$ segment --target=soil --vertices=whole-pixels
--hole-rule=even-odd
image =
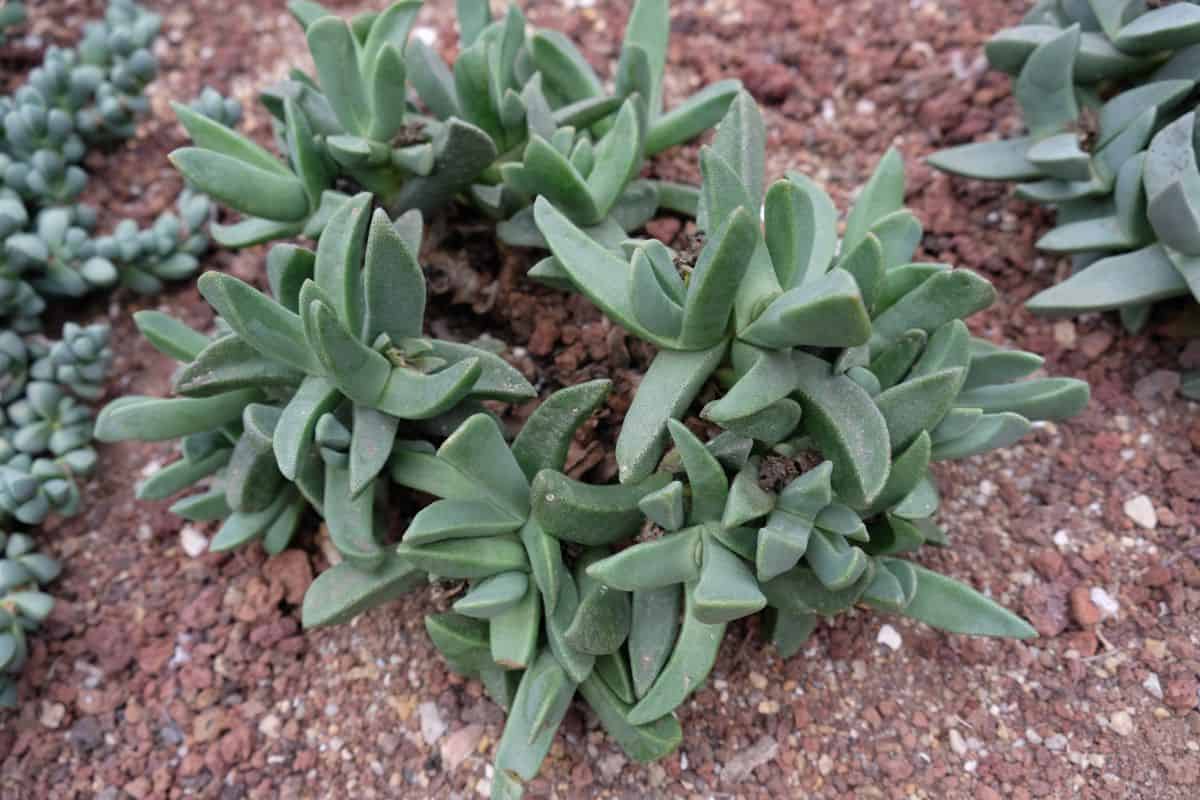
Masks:
[[[1108,314],[1056,322],[1033,318],[1020,304],[1067,267],[1032,248],[1050,217],[1013,199],[1007,187],[952,179],[924,167],[921,158],[939,147],[1021,127],[1005,77],[986,70],[979,48],[990,32],[1019,20],[1025,1],[676,0],[666,96],[675,102],[704,83],[737,75],[765,106],[771,178],[794,168],[825,184],[842,208],[889,145],[908,157],[909,203],[925,224],[924,255],[980,271],[996,283],[1003,300],[971,321],[976,334],[1045,354],[1047,373],[1085,377],[1094,387],[1090,408],[1069,424],[1042,424],[1018,446],[943,468],[943,518],[955,546],[921,558],[1027,615],[1042,637],[1022,644],[949,636],[900,619],[855,612],[821,626],[803,651],[785,664],[759,636],[755,620],[732,626],[709,684],[680,709],[685,741],[674,755],[652,766],[631,764],[581,707],[571,710],[530,797],[1192,798],[1200,788],[1200,407],[1175,395],[1180,308],[1160,311],[1148,335],[1129,337]],[[312,574],[328,564],[316,530],[273,560],[257,549],[191,558],[185,549],[213,531],[183,525],[160,504],[134,501],[134,481],[173,457],[169,444],[106,445],[82,515],[50,524],[40,538],[67,566],[54,590],[60,600],[24,673],[21,709],[0,716],[0,794],[3,798],[330,797],[468,798],[486,796],[502,715],[476,684],[451,674],[425,638],[420,616],[442,598],[424,590],[335,629],[303,634],[297,604]],[[573,452],[574,470],[602,480],[613,472],[606,451],[649,353],[580,300],[534,286],[522,277],[533,254],[498,250],[477,220],[434,221],[425,258],[436,289],[433,330],[464,338],[490,331],[542,392],[599,375],[614,377],[618,389]],[[129,144],[89,163],[104,227],[127,215],[144,223],[170,204],[180,184],[163,156],[184,140],[166,105],[211,84],[248,104],[247,130],[267,142],[268,120],[252,103],[255,90],[304,55],[303,38],[278,1],[158,0],[167,24],[158,49],[163,73],[151,90],[155,112]],[[110,321],[118,357],[108,394],[165,394],[172,366],[135,335],[129,313],[156,306],[203,325],[211,315],[192,286],[184,285],[150,299],[123,293],[91,302],[78,316]],[[627,4],[576,0],[532,0],[524,4],[533,22],[564,30],[604,75],[610,74]],[[32,5],[32,31],[46,41],[68,41],[99,1],[43,0]],[[213,253],[204,264],[262,284],[262,250]],[[421,21],[448,51],[455,41],[450,0],[428,2]],[[695,145],[662,158],[650,169],[664,178],[697,180]],[[39,42],[15,40],[2,49],[5,71],[25,68]],[[668,241],[690,233],[677,219],[663,218],[648,228]]]

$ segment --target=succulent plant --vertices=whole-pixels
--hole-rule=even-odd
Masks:
[[[110,329],[107,324],[99,323],[83,326],[70,322],[65,322],[60,340],[43,347],[45,354],[33,362],[30,372],[31,377],[39,381],[47,381],[69,389],[75,396],[90,400],[100,398],[113,358],[113,353],[110,344]]]
[[[0,532],[0,550],[4,551],[0,563],[0,707],[13,708],[17,702],[17,679],[28,655],[27,634],[37,629],[53,609],[53,598],[41,589],[56,578],[62,569],[56,560],[36,551],[34,541],[27,534]]]
[[[1154,7],[1137,0],[1041,0],[1019,26],[996,33],[985,48],[990,65],[1015,76],[1014,93],[1028,129],[1024,137],[962,145],[932,155],[929,163],[951,173],[987,180],[1017,181],[1018,197],[1057,208],[1057,226],[1038,240],[1040,249],[1073,255],[1075,271],[1069,279],[1036,295],[1027,305],[1034,312],[1057,315],[1116,309],[1131,331],[1145,326],[1153,302],[1175,296],[1200,297],[1200,270],[1192,262],[1200,250],[1200,180],[1192,138],[1194,89],[1200,76],[1200,8],[1186,1]]]
[[[161,291],[166,281],[175,281],[192,276],[199,265],[199,258],[208,250],[210,243],[205,227],[215,214],[214,204],[207,196],[185,188],[176,200],[176,211],[163,211],[148,228],[139,228],[134,220],[126,219],[117,224],[112,233],[92,239],[90,253],[94,253],[93,260],[113,266],[120,284],[142,294],[153,294]]]
[[[33,229],[27,232],[11,234],[4,242],[6,266],[23,276],[40,294],[79,297],[94,289],[112,286],[117,282],[118,272],[112,261],[97,255],[90,233],[95,223],[95,211],[85,206],[44,208],[38,214]]]
[[[52,512],[64,516],[71,516],[78,512],[80,505],[80,493],[74,478],[88,475],[95,468],[96,456],[94,449],[84,446],[67,452],[58,458],[34,457],[25,453],[15,453],[0,465],[0,512],[25,524],[38,525]],[[12,453],[13,445],[6,437],[0,444],[0,453]]]
[[[804,431],[835,464],[834,486],[851,507],[866,508],[877,499],[889,476],[889,453],[911,445],[923,430],[933,437],[932,458],[960,457],[1013,442],[1028,430],[1030,419],[1061,419],[1079,412],[1089,396],[1084,383],[1055,377],[1011,382],[1036,370],[1041,362],[1035,355],[1006,352],[971,337],[961,319],[992,304],[995,294],[989,282],[969,271],[911,261],[922,227],[903,205],[903,167],[899,154],[889,151],[857,200],[838,249],[835,208],[826,194],[803,176],[792,174],[772,185],[763,199],[764,129],[753,99],[742,93],[719,126],[712,146],[701,149],[702,186],[698,222],[706,237],[698,260],[684,281],[669,249],[657,242],[628,242],[626,260],[596,244],[544,198],[536,202],[537,221],[554,254],[530,274],[574,286],[629,332],[660,348],[628,412],[616,449],[621,481],[640,480],[655,468],[666,444],[668,420],[686,411],[711,375],[720,375],[729,385],[726,395],[701,411],[704,419],[776,445]]]
[[[212,87],[206,86],[196,98],[188,105],[191,110],[208,118],[228,128],[235,128],[242,119],[242,107],[235,99],[225,97]]]
[[[230,276],[211,271],[200,278],[200,289],[229,330],[211,339],[156,311],[137,315],[138,326],[155,347],[184,364],[174,378],[175,400],[127,396],[107,405],[96,422],[96,436],[103,441],[182,439],[183,457],[139,486],[139,497],[162,499],[214,475],[210,490],[178,501],[171,509],[190,519],[224,519],[211,547],[222,551],[262,537],[269,550],[286,548],[308,504],[322,513],[333,541],[346,561],[368,572],[382,569],[388,559],[375,509],[382,504],[387,482],[379,480],[403,420],[415,430],[441,430],[456,413],[478,409],[478,399],[519,400],[533,396],[532,386],[500,357],[469,345],[422,337],[426,283],[416,259],[422,229],[420,215],[413,211],[393,223],[381,208],[372,215],[369,193],[350,198],[331,216],[316,253],[288,245],[275,246],[268,257],[271,297]]]
[[[11,330],[0,331],[0,403],[7,404],[22,394],[29,376],[31,356],[29,348],[21,336]]]
[[[971,337],[961,318],[990,304],[992,287],[970,272],[910,261],[922,230],[903,202],[903,168],[896,153],[887,155],[848,218],[838,257],[836,213],[828,197],[802,176],[790,175],[763,193],[763,124],[754,103],[743,94],[733,102],[711,148],[703,150],[699,222],[708,239],[685,280],[667,249],[655,242],[627,242],[625,261],[588,235],[545,199],[536,202],[537,221],[555,256],[538,266],[542,277],[578,288],[627,330],[661,348],[633,399],[616,449],[621,483],[592,486],[561,472],[574,432],[602,402],[610,384],[601,380],[563,389],[546,399],[509,445],[497,420],[484,412],[467,416],[440,446],[396,439],[388,468],[393,482],[440,498],[415,514],[398,545],[370,570],[350,558],[319,576],[304,599],[305,626],[336,624],[419,585],[423,576],[466,584],[451,610],[426,618],[427,631],[452,667],[479,680],[510,715],[496,753],[493,797],[515,798],[536,774],[576,689],[632,759],[663,757],[682,739],[674,711],[711,670],[728,622],[766,610],[770,635],[785,657],[797,651],[818,620],[862,604],[964,634],[1027,637],[1034,632],[1025,622],[974,590],[901,557],[925,544],[944,545],[948,537],[933,519],[940,502],[929,464],[1013,443],[1038,419],[1059,419],[1078,412],[1089,395],[1082,382],[1049,378],[1018,381],[1040,367],[1041,359]],[[712,376],[723,391],[700,415],[727,430],[705,443],[680,421]],[[317,422],[319,446],[343,460],[351,434],[340,418]]]
[[[24,4],[16,0],[6,0],[0,7],[0,44],[4,43],[10,29],[21,25],[27,19],[27,13]]]
[[[279,127],[286,163],[246,138],[182,105],[175,108],[195,145],[172,153],[172,161],[194,185],[246,216],[239,224],[213,227],[214,238],[226,246],[237,247],[295,235],[319,236],[327,219],[346,196],[334,188],[342,178],[375,193],[394,216],[411,209],[428,213],[462,195],[497,219],[509,219],[500,234],[513,243],[540,243],[528,205],[539,193],[554,197],[574,219],[604,241],[617,241],[663,206],[690,213],[695,203],[694,189],[635,179],[645,157],[697,135],[718,120],[739,85],[732,80],[708,88],[669,113],[663,113],[661,83],[669,28],[667,0],[639,0],[634,9],[618,69],[615,94],[609,95],[577,49],[561,33],[528,30],[522,13],[513,6],[502,20],[493,21],[485,0],[464,0],[458,4],[462,41],[453,71],[420,39],[408,40],[420,0],[400,0],[383,11],[345,21],[309,0],[295,0],[289,7],[305,29],[317,73],[315,78],[294,70],[290,79],[263,96]],[[410,82],[429,115],[394,101]]]

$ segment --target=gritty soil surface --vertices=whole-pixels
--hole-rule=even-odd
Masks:
[[[685,736],[680,751],[656,765],[630,764],[584,709],[571,710],[530,797],[1185,798],[1200,794],[1200,409],[1174,393],[1181,353],[1179,309],[1163,310],[1146,336],[1128,337],[1110,315],[1054,323],[1032,317],[1020,305],[1066,267],[1032,248],[1050,217],[1013,199],[1007,188],[951,179],[920,163],[932,149],[1020,127],[1006,77],[986,71],[979,48],[990,32],[1019,20],[1025,1],[676,0],[667,94],[675,102],[704,83],[739,76],[765,107],[771,178],[796,168],[824,184],[843,208],[887,148],[897,145],[908,159],[910,204],[926,226],[925,256],[981,271],[1001,289],[1001,303],[971,321],[976,334],[1045,354],[1047,372],[1086,378],[1095,387],[1091,406],[1070,424],[1041,425],[1017,447],[943,468],[943,516],[955,547],[921,558],[1027,615],[1042,637],[1025,643],[967,639],[876,614],[852,613],[822,626],[802,653],[785,663],[760,639],[756,620],[732,625],[710,683],[679,710]],[[334,797],[470,798],[486,795],[503,716],[476,684],[451,674],[426,639],[420,617],[446,598],[427,589],[335,629],[303,634],[298,602],[313,574],[329,564],[315,523],[294,549],[270,560],[257,548],[231,555],[188,556],[212,529],[184,526],[160,504],[134,501],[134,482],[174,457],[169,445],[104,446],[84,513],[44,530],[42,540],[67,566],[55,589],[59,602],[24,673],[21,710],[0,716],[0,794],[3,798]],[[430,315],[434,332],[467,339],[489,331],[542,392],[600,375],[614,378],[618,390],[572,452],[575,473],[610,477],[612,438],[649,353],[582,301],[534,286],[522,276],[533,254],[497,251],[484,225],[462,213],[432,223],[424,260],[436,292]],[[166,104],[212,84],[250,106],[247,130],[266,143],[271,128],[252,96],[304,53],[303,39],[278,0],[156,0],[166,20],[151,118],[127,146],[93,161],[89,200],[101,206],[104,226],[130,215],[144,223],[170,204],[181,183],[163,157],[183,140]],[[79,314],[113,323],[118,360],[108,396],[166,393],[171,365],[135,336],[129,313],[156,306],[203,326],[211,315],[191,285],[149,300],[120,292]],[[626,3],[539,0],[523,4],[535,23],[559,28],[577,41],[603,75],[611,74]],[[43,0],[32,4],[34,35],[65,43],[99,1]],[[263,284],[262,251],[211,254],[205,265]],[[420,21],[448,52],[455,42],[450,0],[437,0]],[[6,44],[1,61],[9,85],[38,57],[37,40]],[[696,181],[695,146],[662,158],[651,170],[664,177]],[[689,233],[677,219],[661,219],[648,229],[669,242]]]

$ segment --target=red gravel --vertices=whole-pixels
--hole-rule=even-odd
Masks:
[[[1014,200],[1005,187],[956,180],[932,172],[918,161],[935,148],[1019,126],[1006,78],[985,71],[979,47],[990,32],[1019,20],[1024,1],[685,0],[674,3],[668,96],[677,99],[708,81],[738,75],[764,105],[770,139],[769,173],[797,168],[825,184],[842,206],[890,144],[908,156],[910,203],[926,226],[925,254],[981,271],[1001,289],[1003,302],[972,322],[977,334],[1046,354],[1048,372],[1087,378],[1095,388],[1090,408],[1070,424],[1041,426],[1020,446],[943,468],[943,515],[956,547],[924,558],[1026,614],[1043,636],[1027,644],[966,639],[874,614],[854,613],[821,627],[803,652],[785,664],[758,638],[756,621],[733,625],[710,684],[681,709],[685,739],[678,753],[654,766],[631,765],[583,710],[572,710],[530,795],[568,797],[1192,798],[1200,791],[1200,411],[1170,391],[1182,344],[1165,335],[1180,327],[1168,308],[1145,337],[1129,338],[1109,315],[1056,323],[1035,319],[1020,306],[1066,266],[1032,249],[1049,216]],[[0,793],[4,798],[475,797],[487,792],[491,757],[503,717],[478,686],[448,672],[425,638],[420,615],[439,600],[426,590],[334,630],[302,634],[297,602],[312,572],[326,564],[314,530],[285,555],[268,561],[260,550],[191,559],[182,549],[180,523],[159,504],[136,503],[131,488],[144,469],[171,457],[168,445],[105,446],[84,514],[42,534],[68,570],[55,586],[60,602],[26,669],[21,710],[0,717]],[[616,376],[620,391],[575,452],[576,471],[603,479],[612,468],[605,454],[648,351],[605,323],[587,303],[532,286],[522,276],[530,254],[497,252],[485,233],[437,225],[425,260],[438,293],[431,315],[458,337],[488,331],[510,344],[512,357],[543,390],[600,374]],[[110,223],[125,213],[146,221],[170,202],[179,184],[163,156],[182,139],[165,106],[209,83],[244,100],[304,48],[280,2],[160,1],[167,17],[153,119],[115,156],[95,161],[92,195]],[[164,393],[171,366],[133,335],[129,312],[159,306],[203,324],[209,314],[193,288],[181,287],[150,301],[121,293],[88,308],[116,326],[117,371],[108,393]],[[612,69],[625,3],[528,2],[529,17],[575,37],[604,75]],[[32,6],[39,32],[59,41],[96,1],[45,0]],[[261,252],[212,255],[207,265],[262,282]],[[423,19],[446,45],[454,41],[450,0],[439,0]],[[696,179],[694,147],[655,165],[663,177]],[[1123,506],[1143,494],[1157,514],[1155,528],[1138,527]],[[675,220],[660,220],[651,229],[669,239],[681,230]],[[900,635],[896,651],[876,640],[884,624]],[[270,128],[256,109],[249,129],[265,141]],[[18,43],[0,62],[21,63]]]

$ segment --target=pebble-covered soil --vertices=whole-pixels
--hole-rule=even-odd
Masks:
[[[1070,424],[1042,425],[1019,446],[943,469],[943,519],[955,547],[922,558],[1026,614],[1042,637],[1025,643],[966,639],[874,614],[854,613],[822,626],[802,653],[783,664],[752,622],[733,625],[709,684],[682,707],[683,747],[660,764],[632,765],[581,708],[571,711],[530,797],[844,798],[1195,798],[1200,788],[1200,408],[1175,395],[1180,358],[1200,366],[1200,352],[1171,337],[1186,326],[1184,307],[1163,309],[1146,337],[1131,338],[1107,315],[1053,323],[1030,316],[1020,305],[1066,267],[1032,249],[1049,216],[1013,200],[1007,188],[948,179],[920,163],[935,148],[1020,127],[1005,77],[986,71],[980,47],[990,32],[1019,20],[1024,0],[676,0],[667,90],[672,100],[721,77],[739,76],[766,110],[770,177],[795,168],[823,182],[843,207],[889,145],[908,157],[910,202],[925,225],[924,254],[978,270],[996,282],[1004,300],[972,322],[976,334],[1046,354],[1048,372],[1089,379],[1093,404]],[[486,796],[502,715],[476,684],[450,674],[425,637],[420,616],[446,598],[424,590],[337,629],[303,634],[297,605],[313,575],[328,563],[318,530],[278,557],[203,554],[211,528],[181,525],[164,507],[134,501],[133,483],[173,457],[168,445],[106,445],[83,515],[51,526],[41,537],[68,567],[55,589],[60,601],[26,670],[20,711],[0,715],[0,798],[474,798]],[[432,330],[463,338],[490,331],[542,391],[600,375],[613,376],[619,389],[571,454],[575,473],[602,479],[613,473],[605,454],[649,352],[604,321],[586,302],[538,288],[522,278],[532,254],[496,251],[483,226],[461,217],[432,224],[425,259],[435,290]],[[180,184],[163,156],[183,140],[166,104],[211,84],[251,105],[256,89],[305,56],[302,37],[277,0],[150,0],[165,16],[153,118],[118,152],[88,162],[95,176],[89,194],[108,226],[127,215],[144,222],[170,204]],[[115,325],[118,360],[108,395],[166,392],[171,365],[135,337],[129,313],[158,306],[202,325],[210,314],[193,288],[182,286],[152,300],[125,294],[94,301],[83,314]],[[523,4],[534,22],[559,28],[580,42],[601,74],[610,74],[628,4],[603,0],[532,0]],[[5,44],[0,59],[9,85],[38,57],[39,42],[66,41],[100,1],[37,0],[29,37]],[[205,265],[263,283],[262,251],[213,254]],[[420,23],[448,52],[455,43],[450,0],[432,0]],[[695,147],[656,163],[659,176],[696,180]],[[688,230],[665,218],[648,227],[668,242]],[[254,108],[247,129],[264,142],[271,136],[264,113]]]

